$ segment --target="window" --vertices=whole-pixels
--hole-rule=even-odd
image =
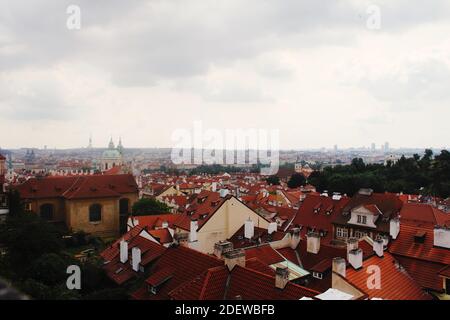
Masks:
[[[121,198],[119,202],[119,211],[120,215],[127,215],[129,212],[129,199],[125,198]]]
[[[354,234],[355,237],[359,239],[364,237],[368,234],[367,233],[362,231],[356,230]]]
[[[89,207],[89,221],[92,222],[97,222],[101,221],[101,212],[102,208],[100,204],[94,204]]]
[[[53,220],[54,208],[53,204],[47,203],[46,204],[42,204],[40,207],[40,215],[42,219],[47,220]]]
[[[348,236],[348,230],[349,229],[345,228],[338,227],[336,230],[336,236],[339,238],[347,238]]]
[[[313,272],[313,277],[318,279],[322,279],[323,278],[323,274],[318,272]]]
[[[367,222],[367,217],[362,215],[358,215],[357,218],[357,222],[360,224],[366,224]]]
[[[154,286],[149,285],[149,289],[150,293],[155,294],[156,296],[157,292],[157,288]]]

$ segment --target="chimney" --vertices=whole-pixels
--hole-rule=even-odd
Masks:
[[[277,231],[277,223],[275,222],[271,222],[270,224],[269,222],[268,229],[268,234],[271,234]]]
[[[351,266],[356,270],[360,269],[362,266],[363,257],[363,253],[362,249],[358,249],[360,248],[352,250],[348,253],[348,260]]]
[[[141,261],[141,250],[137,247],[133,247],[132,250],[132,269],[136,272],[140,271],[139,270],[139,266]]]
[[[216,192],[217,188],[217,182],[212,182],[211,186],[211,190],[212,192]]]
[[[397,217],[390,219],[390,236],[395,240],[397,237],[399,233],[400,229],[400,221],[398,217]]]
[[[300,228],[293,228],[291,232],[291,240],[290,247],[295,250],[300,242]]]
[[[162,224],[162,228],[168,228],[169,227],[169,223],[167,221],[163,221]]]
[[[214,244],[214,254],[216,257],[221,258],[228,252],[233,251],[233,245],[231,242],[227,241],[220,241]]]
[[[318,254],[318,253],[320,249],[320,235],[316,232],[308,232],[306,236],[307,238],[307,252],[310,253],[314,254]]]
[[[128,259],[128,244],[125,240],[121,240],[120,243],[120,261],[121,263],[125,263]]]
[[[235,266],[238,265],[242,267],[245,267],[246,262],[246,258],[245,251],[242,249],[235,249],[237,250],[230,251],[224,254],[224,261],[226,266],[228,267],[229,271],[232,271]]]
[[[249,217],[249,219],[245,221],[244,230],[244,237],[248,239],[251,239],[254,235],[254,223]]]
[[[353,237],[347,239],[347,259],[348,261],[348,256],[350,251],[357,249],[358,249],[358,239]]]
[[[450,228],[449,228],[445,226],[435,226],[434,229],[434,243],[433,241],[434,246],[446,248],[450,248]]]
[[[289,271],[287,267],[278,267],[276,268],[275,277],[275,287],[279,289],[284,289],[287,284],[289,281]]]
[[[384,244],[382,239],[379,238],[373,241],[373,250],[379,258],[384,256]]]
[[[220,197],[223,198],[224,198],[229,194],[229,190],[227,189],[221,189],[219,193],[220,193]]]
[[[332,271],[340,275],[345,278],[346,276],[346,261],[344,258],[340,257],[334,257],[332,261]]]
[[[197,236],[198,222],[195,218],[194,220],[191,220],[190,225],[189,242],[196,242],[197,240]]]

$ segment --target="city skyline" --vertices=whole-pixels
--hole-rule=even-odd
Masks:
[[[173,147],[171,136],[175,130],[191,127],[193,121],[200,120],[208,127],[222,131],[240,128],[279,129],[281,149],[334,147],[347,148],[389,141],[391,146],[427,148],[447,146],[450,136],[447,121],[450,117],[448,85],[450,81],[450,43],[443,40],[450,31],[450,4],[446,1],[435,1],[426,5],[418,1],[379,1],[350,1],[328,4],[293,1],[283,3],[251,1],[244,7],[237,1],[222,2],[219,9],[206,1],[168,3],[156,1],[123,3],[119,1],[100,2],[78,1],[81,23],[79,29],[72,30],[67,27],[69,1],[41,1],[38,7],[31,9],[26,4],[12,3],[0,15],[0,134],[10,137],[1,143],[3,148],[31,147],[70,148],[85,146],[90,132],[96,145],[101,147],[111,134],[122,137],[129,147]],[[379,11],[379,27],[371,28],[368,22],[373,16],[370,5]]]

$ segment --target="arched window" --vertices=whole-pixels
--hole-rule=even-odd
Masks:
[[[129,199],[127,198],[121,198],[119,202],[119,211],[120,215],[127,215],[129,212]]]
[[[96,222],[101,221],[101,214],[102,208],[100,204],[92,204],[89,208],[89,221],[92,222]]]
[[[42,219],[47,220],[53,220],[54,209],[54,205],[49,203],[45,203],[40,206],[40,215]]]

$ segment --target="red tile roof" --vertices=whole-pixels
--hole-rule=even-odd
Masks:
[[[450,222],[450,216],[442,211],[432,206],[427,204],[415,203],[405,203],[402,208],[400,212],[400,218],[402,223],[415,224],[418,226],[423,225],[428,225],[432,227],[436,225],[443,225]]]
[[[401,256],[395,256],[395,257],[413,279],[424,288],[439,291],[443,291],[443,283],[442,278],[438,275],[442,269],[444,265],[439,263],[435,263],[422,260],[415,259]]]
[[[152,268],[150,273],[149,280],[155,274],[160,274],[166,270],[170,269],[172,273],[172,277],[158,288],[157,294],[153,294],[148,291],[146,283],[131,296],[135,299],[144,300],[148,299],[151,300],[168,299],[171,291],[179,286],[183,283],[192,279],[210,268],[223,265],[223,261],[216,258],[185,247],[180,246],[178,247],[168,248],[164,255],[158,259]]]
[[[141,236],[142,228],[138,226],[132,229],[121,238],[116,241],[109,247],[104,250],[100,255],[105,261],[105,263],[103,267],[108,277],[118,284],[122,284],[132,278],[137,276],[138,272],[133,271],[130,263],[132,248],[136,247],[141,250],[141,265],[145,267],[150,263],[151,263],[162,256],[166,250],[166,248],[156,243]],[[120,263],[120,242],[122,239],[128,242],[128,260],[124,263]]]
[[[266,245],[263,245],[251,248],[245,249],[246,259],[248,260],[252,258],[257,258],[262,262],[268,265],[270,265],[281,262],[285,260],[278,252],[269,245],[265,244]]]
[[[403,270],[396,265],[395,259],[387,251],[382,259],[377,256],[373,256],[364,261],[362,269],[356,270],[351,267],[347,268],[346,278],[359,288],[369,295],[369,298],[379,298],[391,300],[430,300],[431,296],[423,291],[419,285]],[[375,266],[379,267],[380,273],[380,279],[381,283],[379,288],[370,288],[367,284],[371,282],[374,272],[368,269],[370,266]]]
[[[301,237],[304,239],[309,228],[313,228],[317,231],[321,230],[326,231],[326,235],[321,238],[321,243],[329,243],[333,238],[333,227],[332,223],[336,216],[341,215],[343,207],[348,203],[350,199],[346,197],[343,197],[339,200],[332,200],[332,198],[318,195],[307,195],[300,207],[296,216],[291,225],[293,226],[298,225],[303,226],[301,233]]]
[[[265,243],[282,240],[286,235],[286,233],[280,231],[276,231],[269,235],[267,229],[256,227],[254,227],[254,235],[252,239],[248,239],[244,237],[245,226],[243,224],[242,227],[236,231],[236,232],[228,241],[232,242],[235,249],[239,248],[243,248],[253,246],[258,243],[260,238],[261,243]]]
[[[244,300],[297,300],[303,297],[313,297],[320,293],[318,292],[289,282],[284,289],[278,289],[275,285],[275,277],[250,269],[237,266],[232,271],[226,297],[228,299],[235,299],[238,295]]]
[[[21,184],[16,187],[23,199],[33,199],[63,197],[69,199],[76,199],[98,197],[118,197],[122,194],[129,193],[138,193],[138,187],[132,175],[126,174],[121,175],[103,175],[81,176],[33,178],[32,178]]]
[[[450,250],[445,248],[435,247],[434,245],[434,233],[432,227],[422,227],[405,224],[401,224],[400,232],[396,240],[391,243],[389,250],[392,254],[433,262],[445,264],[450,264]],[[424,243],[419,243],[415,242],[415,235],[419,231],[425,234]]]

